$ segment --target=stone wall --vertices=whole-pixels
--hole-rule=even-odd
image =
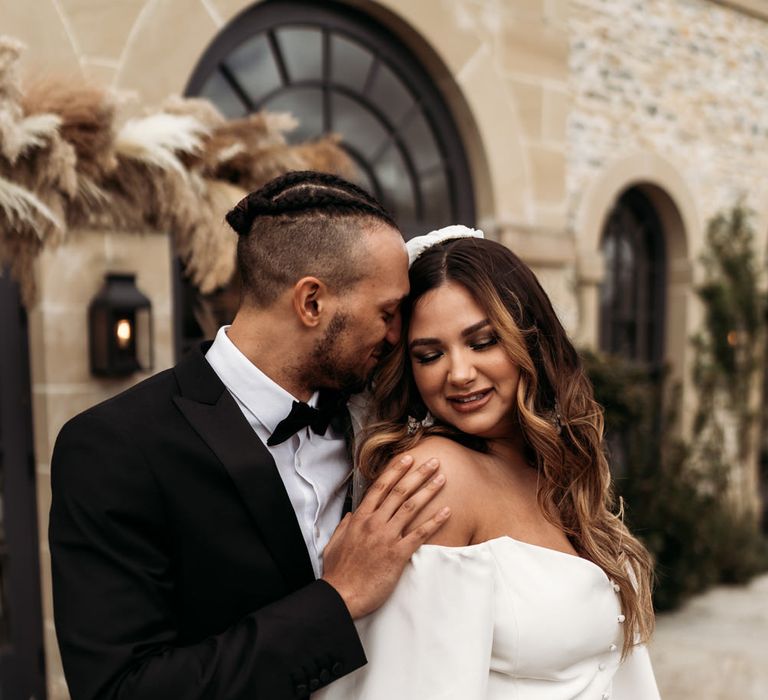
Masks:
[[[658,154],[678,171],[692,194],[702,228],[686,232],[693,260],[700,249],[705,222],[721,209],[732,206],[741,196],[760,216],[761,252],[766,234],[768,203],[768,86],[768,25],[767,21],[706,0],[573,0],[569,23],[572,102],[568,123],[567,187],[569,202],[569,225],[574,227],[580,198],[596,175],[620,157],[640,151]]]
[[[137,374],[122,380],[95,378],[90,374],[87,318],[89,302],[100,290],[106,272],[124,272],[137,274],[136,285],[151,300],[153,317],[154,371],[170,367],[174,362],[170,240],[165,235],[92,231],[71,231],[65,246],[44,251],[36,266],[38,302],[28,311],[31,381],[36,463],[36,478],[45,651],[49,700],[64,700],[68,695],[61,667],[53,620],[50,572],[50,555],[47,542],[48,520],[51,499],[50,458],[56,437],[63,424],[74,415],[114,395],[147,375]]]
[[[768,3],[751,2],[750,13],[735,11],[729,4],[698,0],[572,0],[569,24],[572,103],[568,120],[568,161],[567,165],[568,227],[573,231],[580,258],[600,270],[599,233],[616,197],[630,185],[645,188],[660,214],[666,238],[668,268],[666,298],[665,359],[683,388],[682,430],[688,435],[697,395],[691,379],[692,355],[690,336],[700,328],[702,311],[694,290],[703,270],[699,262],[709,218],[741,201],[754,210],[759,259],[765,261],[768,230],[768,54]],[[724,446],[733,458],[733,495],[742,508],[753,510],[757,505],[757,439],[747,460],[740,459],[731,439]],[[580,282],[582,300],[581,337],[595,343],[598,274]],[[760,399],[757,393],[745,398],[756,408]]]

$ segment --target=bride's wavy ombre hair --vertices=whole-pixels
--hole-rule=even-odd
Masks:
[[[596,401],[578,355],[556,315],[550,301],[530,268],[505,246],[489,240],[465,238],[443,242],[423,252],[410,269],[411,292],[403,307],[403,333],[397,346],[383,362],[374,379],[371,412],[356,458],[364,474],[372,480],[396,454],[409,450],[426,435],[444,435],[480,451],[488,450],[483,440],[441,423],[409,432],[408,417],[422,418],[426,411],[414,383],[407,343],[407,331],[414,306],[425,293],[449,281],[463,285],[487,314],[502,347],[521,370],[515,410],[526,443],[530,465],[540,473],[539,503],[548,520],[563,528],[579,555],[593,562],[620,586],[621,608],[625,616],[624,655],[636,641],[646,641],[652,632],[654,619],[651,596],[652,561],[645,547],[629,532],[616,508],[608,463],[604,452],[602,408]]]

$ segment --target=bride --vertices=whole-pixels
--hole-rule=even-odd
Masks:
[[[392,596],[381,609],[356,623],[370,663],[312,696],[326,700],[495,700],[568,700],[577,699],[652,700],[659,697],[645,646],[653,627],[650,556],[614,511],[609,469],[603,450],[603,416],[572,345],[532,271],[508,249],[465,227],[451,227],[409,242],[411,291],[403,310],[404,327],[400,343],[378,372],[357,461],[365,478],[374,479],[396,455],[406,451],[418,462],[436,456],[448,481],[435,500],[451,508],[452,517],[412,558]]]

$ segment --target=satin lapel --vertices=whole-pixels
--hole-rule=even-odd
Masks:
[[[345,441],[347,461],[350,467],[354,467],[355,461],[355,432],[350,412],[345,408],[347,413],[345,419],[344,439]],[[344,503],[342,513],[342,517],[353,510],[353,472],[351,471],[349,475]]]
[[[314,580],[314,572],[294,510],[271,455],[253,431],[235,401],[221,383],[202,355],[198,353],[201,364],[188,357],[175,369],[183,395],[174,398],[175,403],[194,429],[207,444],[226,468],[268,548],[291,590],[295,590]],[[197,380],[194,386],[189,386],[189,379],[193,377]]]

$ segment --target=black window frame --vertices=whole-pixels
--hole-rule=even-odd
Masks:
[[[663,362],[665,340],[667,255],[663,225],[651,199],[637,186],[623,192],[616,202],[604,225],[601,238],[601,250],[605,257],[605,276],[600,295],[599,347],[604,352],[620,356],[644,365],[650,370],[659,370]],[[629,271],[631,275],[630,287],[626,285],[622,288],[621,277],[626,272],[620,254],[608,259],[606,249],[612,239],[618,243],[622,240],[630,246],[633,258]],[[611,299],[606,298],[607,286],[613,286],[614,291]],[[634,329],[632,338],[627,338],[626,333],[630,326]],[[634,300],[628,309],[627,298]]]
[[[460,134],[446,101],[417,57],[394,33],[357,8],[330,0],[321,4],[295,0],[265,0],[246,9],[227,25],[204,52],[185,89],[186,96],[197,96],[211,74],[220,69],[227,57],[243,43],[264,31],[269,41],[284,83],[287,75],[273,32],[290,25],[323,27],[323,49],[326,60],[329,50],[329,31],[341,35],[367,47],[379,62],[390,68],[414,96],[418,109],[411,109],[412,114],[423,113],[435,137],[446,179],[450,211],[443,226],[452,223],[474,226],[476,213],[471,172]],[[424,208],[416,171],[408,150],[396,133],[396,126],[400,128],[407,124],[408,118],[394,126],[370,100],[365,107],[376,109],[405,163],[412,183],[418,219]],[[323,90],[323,129],[326,134],[330,125],[330,93],[334,91],[358,101],[366,98],[339,84],[330,84],[327,67],[323,79],[316,81],[301,81],[290,86],[318,87]],[[226,68],[223,74],[250,112],[257,110],[274,95],[269,93],[254,104],[233,82],[234,76],[226,76]],[[342,143],[357,165],[366,171],[366,160],[347,143]],[[426,232],[425,228],[418,229],[418,222],[403,222],[406,237]],[[388,205],[386,193],[376,186],[376,179],[368,169],[366,174],[377,190],[372,193]],[[374,61],[365,90],[369,87],[377,65]]]

